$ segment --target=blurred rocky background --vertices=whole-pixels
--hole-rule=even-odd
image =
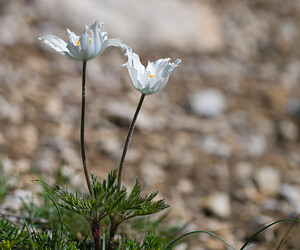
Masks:
[[[67,40],[66,28],[81,34],[85,24],[90,24],[96,19],[105,22],[103,30],[108,32],[109,37],[119,37],[139,53],[143,62],[169,57],[174,61],[178,58],[182,59],[180,66],[173,72],[165,89],[157,94],[146,97],[129,150],[124,175],[126,184],[131,187],[136,176],[141,179],[147,191],[159,190],[171,205],[169,221],[181,219],[189,223],[189,230],[212,230],[237,247],[241,246],[249,236],[271,221],[289,217],[297,217],[300,212],[300,147],[299,143],[300,109],[300,45],[300,0],[226,0],[153,0],[149,1],[131,0],[89,0],[85,1],[63,0],[0,0],[0,143],[4,170],[14,188],[1,205],[1,211],[16,205],[15,199],[37,189],[37,185],[30,181],[36,178],[33,168],[39,169],[48,183],[53,183],[59,167],[63,164],[63,172],[71,178],[70,186],[86,192],[81,165],[79,141],[79,121],[81,96],[81,63],[66,59],[36,39],[44,34],[54,34]],[[108,48],[102,56],[88,62],[86,140],[87,154],[90,167],[95,174],[103,177],[118,164],[129,124],[140,95],[131,85],[127,70],[120,65],[127,60],[117,48]],[[254,249],[275,249],[291,224],[280,224],[261,235],[255,242]],[[221,242],[205,235],[200,235],[194,238],[190,246],[183,244],[177,249],[210,250],[225,249]],[[283,249],[299,249],[299,226],[295,226]]]

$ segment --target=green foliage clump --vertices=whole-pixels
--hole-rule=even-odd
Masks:
[[[141,195],[142,187],[140,182],[137,178],[135,184],[130,194],[125,187],[120,187],[117,181],[117,168],[109,173],[107,178],[100,182],[99,178],[92,176],[92,188],[93,186],[94,197],[87,195],[82,195],[77,192],[70,191],[57,185],[54,187],[54,191],[62,201],[62,202],[57,203],[62,207],[72,212],[83,216],[98,233],[100,239],[101,231],[101,223],[104,218],[109,217],[110,219],[110,225],[108,242],[110,244],[119,226],[125,221],[132,218],[142,216],[154,214],[169,207],[163,199],[159,200],[154,200],[158,193],[159,192],[154,192],[149,195]]]
[[[71,250],[80,249],[80,243],[76,241],[71,240],[68,234],[64,235],[53,227],[51,230],[38,230],[36,229],[25,221],[22,228],[11,222],[7,220],[2,218],[0,221],[0,249],[6,250],[15,249],[30,249],[37,250],[42,249],[47,250],[56,249],[67,250]]]
[[[135,184],[129,196],[125,187],[119,188],[117,181],[117,168],[109,173],[107,180],[100,181],[97,177],[93,176],[93,180],[92,184],[95,197],[92,197],[88,195],[81,195],[77,192],[69,191],[59,186],[55,186],[55,192],[62,200],[59,205],[68,210],[81,215],[89,222],[93,222],[95,215],[100,220],[109,215],[116,214],[124,221],[134,217],[153,214],[165,209],[169,207],[162,198],[162,200],[154,201],[154,198],[157,196],[158,192],[154,192],[149,195],[142,196],[141,192],[142,190],[140,181],[137,179]]]

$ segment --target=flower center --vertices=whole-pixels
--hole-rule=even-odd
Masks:
[[[149,77],[151,78],[155,77],[155,76],[150,74]]]
[[[78,39],[78,43],[77,41],[76,46],[80,46],[80,41]]]

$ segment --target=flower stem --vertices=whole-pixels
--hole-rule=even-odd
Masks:
[[[125,159],[128,148],[130,141],[134,128],[138,115],[142,105],[143,101],[145,97],[145,94],[142,94],[141,96],[136,110],[129,128],[127,136],[123,150],[122,156],[120,162],[118,172],[118,187],[120,190],[121,186],[121,183],[123,171]]]
[[[84,172],[86,181],[90,195],[94,197],[94,193],[92,188],[91,179],[91,178],[87,164],[86,156],[85,151],[84,131],[85,117],[85,102],[86,82],[86,66],[87,62],[85,61],[83,61],[82,70],[82,97],[81,116],[81,121],[80,138],[81,152],[83,167]]]
[[[95,250],[99,250],[101,249],[100,246],[101,232],[100,227],[100,223],[98,219],[96,217],[95,219],[91,224],[91,228],[92,234],[94,241],[95,246]]]

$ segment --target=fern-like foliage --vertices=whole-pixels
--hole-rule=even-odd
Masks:
[[[138,216],[153,214],[169,207],[164,200],[153,201],[156,196],[157,196],[158,192],[154,192],[149,195],[141,195],[142,188],[138,178],[129,196],[125,187],[119,188],[117,181],[117,168],[108,174],[108,177],[101,182],[97,177],[92,176],[92,185],[95,197],[93,197],[86,195],[82,195],[77,192],[73,192],[59,186],[55,186],[55,193],[64,201],[58,204],[66,209],[83,216],[91,223],[95,220],[101,221],[104,217],[116,214],[120,222]]]
[[[22,238],[26,237],[26,232],[25,234],[24,227],[20,228],[16,225],[7,220],[1,218],[0,221],[0,249],[6,249],[5,246],[12,245],[16,243],[20,243],[21,240],[22,242]]]
[[[37,250],[41,249],[46,250],[56,249],[67,250],[79,250],[80,243],[69,238],[68,233],[65,237],[55,227],[50,230],[37,230],[32,226],[30,224],[29,226],[25,220],[22,228],[9,221],[6,219],[0,219],[0,249],[6,250],[17,249],[28,249]]]
[[[118,213],[123,220],[123,221],[134,217],[153,214],[165,209],[169,207],[169,205],[165,203],[163,199],[155,201],[154,198],[158,195],[158,191],[154,192],[149,195],[147,195],[143,196],[141,193],[142,189],[140,181],[137,178],[136,181],[131,193],[130,194],[123,202],[125,202],[120,206],[124,208],[125,209],[119,209]]]
[[[141,194],[142,186],[139,180],[137,178],[133,188],[129,196],[125,187],[119,188],[117,181],[117,168],[108,175],[108,179],[102,182],[97,178],[93,176],[93,186],[95,195],[97,200],[103,200],[103,204],[107,206],[110,205],[110,209],[106,209],[111,213],[116,214],[123,219],[121,220],[123,221],[134,217],[153,214],[158,212],[169,207],[163,199],[156,201],[153,200],[157,196],[158,192],[154,192],[149,195],[144,196]]]
[[[157,236],[153,234],[147,234],[146,238],[141,242],[140,242],[135,239],[134,240],[122,239],[117,249],[136,250],[164,250],[165,248],[165,241]]]
[[[87,196],[82,196],[77,192],[70,191],[66,189],[59,186],[55,186],[55,192],[58,196],[63,202],[59,202],[58,204],[62,207],[72,212],[79,214],[83,216],[90,222],[92,217],[92,209],[90,201],[89,202],[90,198]]]

